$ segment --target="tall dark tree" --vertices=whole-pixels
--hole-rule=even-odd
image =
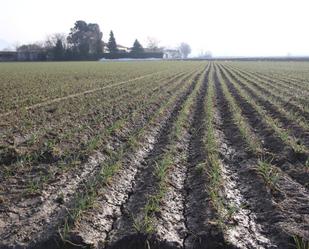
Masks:
[[[69,44],[71,44],[73,52],[85,56],[83,55],[88,55],[89,49],[87,49],[87,42],[85,32],[86,34],[88,26],[87,23],[85,21],[79,20],[80,21],[76,21],[73,28],[71,28],[71,31],[68,37],[67,38]]]
[[[88,29],[87,34],[89,38],[89,53],[92,54],[101,54],[103,51],[103,46],[102,37],[103,35],[98,24],[94,24],[90,23],[88,25]]]
[[[138,40],[136,39],[134,42],[133,46],[131,50],[132,53],[143,53],[144,51],[144,49]]]
[[[147,46],[148,50],[150,50],[152,52],[159,52],[163,49],[159,48],[159,44],[160,42],[157,38],[153,37],[147,37]]]
[[[73,28],[71,28],[71,31],[67,39],[69,44],[71,44],[72,48],[73,51],[81,56],[86,56],[90,54],[98,54],[102,53],[103,46],[102,45],[102,36],[103,36],[102,32],[101,32],[98,24],[88,24],[84,21],[80,20],[76,21]]]
[[[118,51],[117,44],[114,36],[113,31],[110,32],[110,36],[107,46],[108,48],[110,53],[117,53]]]
[[[96,54],[102,54],[104,50],[104,44],[102,40],[97,40],[94,44],[94,50]]]

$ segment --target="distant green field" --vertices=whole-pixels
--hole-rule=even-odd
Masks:
[[[51,99],[65,96],[109,85],[118,82],[128,80],[152,73],[158,73],[162,71],[161,76],[168,75],[167,69],[174,73],[174,70],[184,70],[198,64],[199,63],[161,62],[117,62],[113,63],[87,62],[52,62],[50,63],[0,63],[0,104],[0,112],[5,112],[11,110],[15,110],[21,107],[27,106]]]

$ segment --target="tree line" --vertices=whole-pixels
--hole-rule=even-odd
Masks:
[[[157,39],[149,37],[148,40],[147,52],[136,38],[129,51],[124,47],[118,46],[113,31],[110,31],[109,38],[107,43],[103,43],[103,34],[98,24],[94,23],[88,23],[82,20],[79,20],[75,22],[68,35],[58,33],[48,36],[44,42],[32,44],[26,44],[21,46],[17,46],[16,50],[22,54],[27,54],[35,53],[43,60],[79,60],[98,59],[108,55],[107,58],[125,58],[123,57],[140,58],[155,57],[162,58],[163,54],[163,47],[159,47],[159,42]],[[190,54],[191,50],[190,46],[186,43],[181,43],[177,49],[182,58],[187,58],[188,54]]]
[[[16,47],[17,52],[32,53],[45,53],[48,59],[57,60],[91,59],[100,58],[105,53],[115,54],[120,53],[125,53],[129,52],[118,48],[113,31],[110,31],[108,43],[104,43],[102,39],[103,38],[103,34],[98,24],[94,23],[86,23],[83,19],[75,22],[74,26],[70,29],[70,33],[67,35],[58,33],[48,36],[44,42],[32,44],[27,44]],[[136,39],[133,44],[129,53],[136,54],[145,53],[144,49],[140,42]],[[154,49],[152,52],[159,52]]]

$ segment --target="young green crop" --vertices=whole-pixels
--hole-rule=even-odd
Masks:
[[[262,85],[257,85],[257,83],[252,80],[249,76],[245,76],[241,73],[238,70],[238,72],[228,69],[228,73],[232,75],[233,77],[237,77],[238,76],[241,81],[240,83],[243,84],[261,99],[265,101],[269,101],[282,115],[292,122],[294,122],[298,124],[303,128],[309,130],[309,124],[303,119],[305,118],[294,111],[293,111],[286,109],[284,104],[275,97],[272,94],[267,88],[262,88]],[[241,80],[244,79],[244,81]]]
[[[266,124],[274,130],[277,136],[281,138],[283,142],[284,142],[288,145],[297,153],[308,153],[308,149],[303,145],[298,143],[298,142],[294,137],[290,135],[288,131],[283,128],[278,120],[273,118],[260,106],[251,98],[247,95],[245,91],[237,84],[235,80],[232,79],[229,75],[225,74],[228,79],[233,86],[237,91],[245,100],[245,101],[249,103],[256,112],[262,117]]]
[[[241,135],[243,139],[247,142],[249,149],[253,152],[257,154],[261,154],[263,151],[262,145],[260,141],[256,136],[252,130],[252,129],[245,118],[243,116],[241,107],[237,104],[231,93],[228,89],[225,81],[219,72],[219,70],[217,70],[218,74],[218,78],[221,84],[222,89],[225,96],[229,105],[229,108],[232,115],[235,123],[238,127]]]
[[[138,221],[133,218],[135,224],[133,225],[137,232],[141,232],[146,234],[150,234],[155,232],[154,221],[155,217],[155,213],[160,210],[160,202],[165,195],[167,190],[167,180],[168,170],[176,163],[180,156],[177,148],[177,144],[181,139],[183,135],[185,130],[188,129],[190,122],[190,118],[193,109],[195,105],[195,101],[199,92],[204,81],[206,71],[200,76],[198,81],[194,89],[184,103],[182,108],[179,113],[175,123],[174,123],[170,133],[168,134],[169,143],[163,154],[158,159],[155,163],[155,167],[154,174],[156,178],[157,182],[157,186],[156,193],[148,197],[147,202],[143,209],[143,218]]]
[[[89,203],[89,205],[75,205],[69,213],[74,214],[71,219],[66,219],[66,223],[63,228],[63,233],[62,237],[66,240],[68,239],[65,237],[76,222],[80,217],[84,209],[89,207],[91,200],[95,199],[97,191],[91,191],[94,189],[99,189],[103,187],[109,183],[115,173],[119,171],[122,167],[122,163],[125,157],[129,154],[136,150],[143,138],[147,129],[153,125],[158,125],[157,120],[163,115],[167,115],[166,110],[170,108],[175,102],[179,96],[179,94],[175,94],[166,102],[161,104],[161,106],[155,113],[149,121],[145,126],[134,133],[127,138],[128,143],[124,143],[117,151],[112,152],[108,160],[101,165],[100,174],[93,179],[86,185],[82,195],[79,195],[75,198],[78,200],[77,203]],[[142,227],[146,229],[146,230],[150,230],[150,223],[140,224],[135,224],[136,227]],[[178,92],[183,93],[188,85],[188,83],[182,85]],[[156,198],[154,196],[152,204],[156,203],[155,202]],[[147,220],[147,217],[144,219]]]

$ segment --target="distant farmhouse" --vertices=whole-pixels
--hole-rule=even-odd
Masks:
[[[121,45],[117,44],[117,48],[119,53],[127,53],[131,52],[131,48]],[[103,49],[104,53],[110,53],[109,49],[108,48],[107,43],[103,42]]]
[[[18,51],[0,51],[0,61],[41,61],[48,60],[48,54],[46,50],[46,49],[34,44],[30,44],[32,45],[25,45],[21,46],[16,50]]]
[[[109,49],[108,48],[107,43],[103,43],[103,51],[102,57],[106,59],[124,59],[128,58],[135,59],[144,59],[151,58],[162,59],[163,57],[163,53],[162,49],[155,51],[153,49],[143,48],[143,52],[135,53],[133,52],[131,47],[127,47],[119,44],[117,44],[117,52],[115,53],[110,53]]]
[[[128,52],[126,53],[131,52],[131,48],[120,45],[117,45],[117,48],[119,52]]]
[[[0,62],[3,61],[43,61],[48,60],[46,52],[30,51],[7,51],[0,51]]]
[[[3,61],[16,61],[17,59],[17,52],[5,51],[0,51],[0,62]]]
[[[182,57],[180,51],[176,49],[166,49],[164,50],[163,51],[163,59],[181,59]]]

